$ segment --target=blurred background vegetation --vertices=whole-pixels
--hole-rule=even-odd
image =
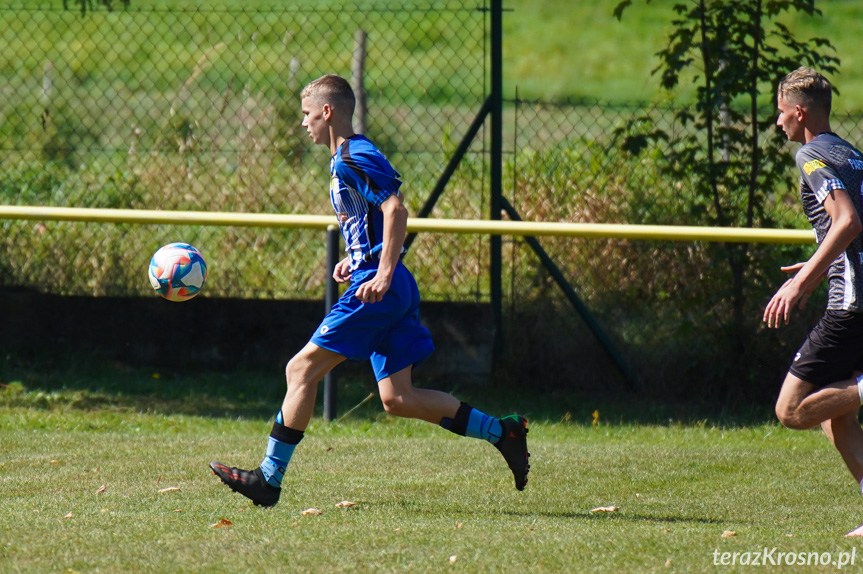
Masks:
[[[674,16],[674,4],[691,4],[683,0],[636,0],[626,11],[625,17],[620,22],[612,15],[618,0],[587,0],[576,2],[564,0],[506,0],[504,6],[513,12],[504,19],[504,35],[505,85],[510,94],[516,87],[523,98],[548,100],[588,98],[617,103],[665,99],[670,95],[661,93],[659,77],[650,73],[660,64],[655,54],[665,48]],[[841,113],[863,112],[863,58],[858,49],[858,40],[863,34],[863,5],[853,0],[816,0],[814,4],[822,16],[812,17],[802,13],[786,13],[777,20],[788,26],[800,42],[816,36],[830,39],[841,59],[839,71],[830,78],[841,93],[834,103],[834,111]],[[693,91],[691,86],[669,96],[678,102],[692,101]]]

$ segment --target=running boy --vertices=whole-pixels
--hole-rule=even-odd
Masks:
[[[525,418],[516,414],[499,419],[484,414],[445,392],[414,388],[411,377],[413,367],[426,359],[434,348],[429,332],[418,320],[419,291],[412,275],[402,263],[408,213],[403,203],[400,176],[376,147],[365,136],[354,133],[351,125],[356,99],[348,81],[336,75],[326,75],[308,84],[301,93],[303,124],[313,142],[330,149],[330,197],[346,245],[347,257],[336,265],[333,276],[336,282],[351,284],[306,344],[286,366],[287,393],[274,422],[263,462],[252,471],[233,468],[214,461],[209,466],[222,482],[259,506],[272,507],[278,502],[285,470],[313,415],[318,382],[341,361],[370,359],[385,411],[395,416],[421,419],[438,425],[458,435],[484,439],[495,445],[511,468],[518,491],[525,487],[529,470]]]
[[[808,429],[820,424],[857,482],[863,487],[863,432],[857,418],[863,397],[863,244],[863,200],[861,186],[863,182],[863,157],[857,149],[831,131],[829,119],[832,89],[827,79],[810,68],[798,68],[779,83],[777,100],[779,115],[777,122],[790,140],[803,144],[796,154],[803,208],[816,233],[818,248],[808,261],[783,268],[794,275],[781,286],[766,307],[763,320],[770,329],[789,322],[793,307],[802,307],[818,283],[826,276],[828,280],[828,308],[797,353],[781,388],[775,412],[784,426],[795,429]]]

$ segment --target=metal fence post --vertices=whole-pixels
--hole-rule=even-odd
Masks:
[[[503,86],[502,39],[502,0],[492,0],[491,5],[491,118],[490,191],[491,197],[490,220],[501,220],[502,204],[502,95]],[[493,353],[494,361],[498,358],[502,352],[504,339],[502,315],[502,238],[498,235],[492,235],[490,239],[490,293],[495,331]]]
[[[353,87],[356,98],[356,104],[353,122],[353,127],[355,132],[362,134],[366,134],[366,110],[365,75],[366,43],[367,35],[365,31],[361,29],[357,29],[354,36],[354,49],[351,68],[351,83]]]
[[[329,312],[338,299],[338,285],[332,276],[339,259],[340,236],[338,226],[330,225],[327,229],[327,249],[326,264],[328,276],[325,293],[325,314]],[[335,373],[331,371],[324,377],[324,399],[323,408],[325,421],[330,422],[337,418],[337,382]]]

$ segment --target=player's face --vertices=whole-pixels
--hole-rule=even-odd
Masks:
[[[777,99],[777,106],[779,113],[777,120],[777,126],[781,127],[790,141],[801,143],[805,143],[805,130],[801,124],[802,116],[802,111],[799,105],[791,104],[779,96]]]
[[[312,98],[303,98],[301,102],[303,117],[302,125],[307,131],[312,141],[316,144],[328,146],[329,142],[330,134],[326,111],[327,106]]]

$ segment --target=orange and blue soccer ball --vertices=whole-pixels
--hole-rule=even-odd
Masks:
[[[154,290],[165,299],[177,302],[189,300],[197,295],[203,286],[207,276],[207,264],[199,250],[187,243],[175,242],[163,246],[153,255],[149,265],[148,275]]]

